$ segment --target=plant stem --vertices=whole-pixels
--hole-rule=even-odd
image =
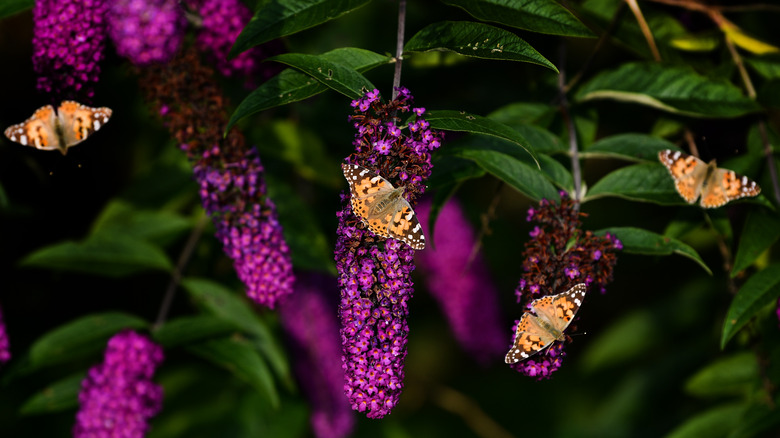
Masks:
[[[566,94],[566,64],[565,66],[566,56],[565,44],[562,40],[559,47],[559,76],[558,80],[559,92],[559,107],[568,131],[569,141],[569,152],[571,161],[574,190],[571,198],[576,201],[575,207],[578,211],[582,195],[581,191],[582,183],[582,175],[579,158],[575,124],[569,112],[569,106]]]
[[[182,272],[188,263],[201,236],[208,220],[208,215],[203,215],[198,221],[189,236],[184,248],[180,254],[177,264],[171,274],[171,278],[164,296],[155,322],[153,328],[155,330],[162,326],[166,319],[172,303],[175,292],[182,278]]]
[[[393,81],[392,100],[395,100],[398,94],[397,88],[400,87],[401,81],[401,75],[402,65],[405,27],[406,5],[406,0],[399,0],[398,20],[397,41],[395,60],[395,68]]]
[[[655,60],[659,62],[662,60],[651,31],[638,5],[636,0],[625,0],[634,14],[642,32],[647,42]]]

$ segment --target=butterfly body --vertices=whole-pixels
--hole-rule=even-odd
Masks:
[[[556,295],[548,295],[533,301],[530,308],[534,313],[528,312],[524,313],[516,329],[514,344],[505,357],[505,363],[514,364],[535,354],[550,346],[553,342],[565,340],[564,331],[569,325],[579,309],[584,298],[587,287],[584,283],[576,285],[567,291]]]
[[[42,150],[59,150],[63,155],[67,154],[67,149],[83,141],[90,135],[101,128],[111,118],[112,110],[106,107],[94,108],[86,106],[74,101],[63,101],[56,111],[51,105],[44,106],[35,111],[33,115],[24,122],[8,127],[4,132],[6,137],[15,142]]]
[[[744,176],[738,175],[734,171],[717,167],[714,160],[707,164],[698,158],[678,151],[664,150],[659,153],[659,160],[666,167],[673,179],[676,190],[685,201],[693,205],[700,197],[699,203],[704,208],[716,208],[722,206],[731,201],[739,198],[757,196],[761,190],[755,182]]]
[[[403,196],[405,188],[401,187],[396,188],[388,181],[373,171],[355,164],[342,164],[343,173],[349,184],[351,195],[351,202],[353,213],[367,226],[370,231],[379,236],[401,240],[417,250],[423,249],[425,245],[425,238],[420,224],[411,206]]]

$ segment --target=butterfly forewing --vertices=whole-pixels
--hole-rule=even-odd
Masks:
[[[22,123],[10,126],[5,131],[5,136],[11,140],[20,144],[37,148],[43,150],[54,150],[59,149],[59,142],[54,129],[56,122],[56,115],[53,107],[49,105],[37,109],[32,116]]]
[[[533,301],[530,306],[536,316],[526,312],[517,327],[514,345],[505,358],[506,363],[514,363],[527,358],[545,348],[556,340],[564,340],[563,332],[569,325],[581,306],[587,289],[586,284],[582,283],[576,285],[567,291],[556,295],[546,296]]]
[[[733,171],[719,168],[714,171],[706,183],[700,201],[700,205],[705,208],[716,208],[726,204],[728,202],[739,198],[756,196],[760,193],[761,189],[755,182],[744,176],[739,175]]]
[[[707,164],[695,157],[678,151],[669,150],[659,151],[659,158],[661,163],[665,165],[673,179],[677,191],[684,200],[689,203],[694,203],[699,196],[703,182],[707,172]]]
[[[63,101],[58,108],[58,115],[63,131],[64,141],[65,147],[71,147],[83,141],[90,135],[101,128],[109,119],[112,113],[111,109],[105,107],[97,108],[92,108],[74,101]]]
[[[382,237],[398,239],[406,243],[415,249],[424,249],[424,236],[421,227],[411,206],[402,196],[403,190],[394,188],[391,183],[374,172],[361,166],[350,164],[342,164],[343,172],[350,186],[352,211],[369,229],[373,233]]]

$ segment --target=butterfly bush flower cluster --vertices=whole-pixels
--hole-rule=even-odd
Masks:
[[[338,322],[332,311],[333,307],[327,297],[335,298],[336,284],[332,277],[316,274],[297,276],[294,293],[281,300],[279,307],[280,321],[292,343],[295,360],[295,370],[300,382],[302,390],[306,393],[311,403],[311,423],[315,436],[319,438],[336,438],[350,435],[354,427],[355,420],[353,412],[343,394],[343,373],[341,367],[341,354]]]
[[[414,291],[410,274],[414,268],[414,249],[398,240],[377,237],[353,214],[348,193],[342,193],[342,208],[337,214],[339,221],[335,254],[341,298],[339,309],[343,353],[342,360],[346,380],[344,388],[353,409],[365,413],[370,418],[381,418],[388,414],[397,403],[403,386],[403,365],[407,351],[406,346],[409,329],[407,322],[409,301]],[[407,89],[400,87],[398,98],[384,105],[380,99],[378,90],[371,91],[352,103],[356,113],[350,117],[357,132],[354,143],[356,150],[346,161],[374,170],[396,186],[406,186],[405,195],[411,204],[424,192],[423,181],[429,177],[432,168],[430,153],[441,145],[441,134],[430,129],[428,122],[422,116],[425,110],[421,108],[411,108],[412,97]],[[399,126],[399,118],[411,111],[418,117],[404,126]]]
[[[196,46],[203,51],[221,74],[227,77],[247,77],[247,85],[253,85],[252,81],[257,75],[262,81],[281,70],[281,66],[273,65],[264,65],[260,69],[260,61],[265,57],[281,52],[281,44],[277,41],[254,47],[229,60],[228,55],[238,36],[250,20],[253,14],[247,6],[240,0],[187,0],[186,3],[200,18],[199,28],[196,39]]]
[[[105,41],[105,12],[106,8],[104,0],[36,0],[33,9],[33,67],[37,76],[37,89],[45,93],[55,95],[60,98],[71,98],[90,99],[94,93],[94,85],[98,80],[100,72],[99,64],[104,55]]]
[[[107,14],[108,32],[114,44],[119,55],[127,58],[137,66],[145,66],[156,63],[162,63],[170,61],[179,49],[183,40],[186,23],[183,10],[177,0],[114,0],[109,2],[110,6]]]
[[[2,308],[0,308],[0,365],[1,365],[7,362],[11,359],[9,338],[8,337],[4,321],[2,312]]]
[[[515,292],[518,302],[522,304],[524,309],[528,309],[532,301],[546,295],[551,295],[563,292],[580,283],[585,283],[591,291],[595,289],[603,293],[607,284],[612,280],[613,270],[617,260],[616,251],[623,249],[622,243],[614,236],[608,233],[603,237],[581,229],[581,217],[586,214],[578,212],[576,203],[562,192],[560,205],[543,198],[537,207],[528,209],[527,221],[539,224],[530,233],[531,238],[525,245],[523,267],[524,273]],[[560,367],[564,355],[562,342],[528,359],[512,365],[514,369],[526,375],[540,379],[547,378]],[[513,328],[514,334],[518,321],[517,320]]]
[[[256,150],[245,145],[244,137],[233,129],[223,141],[222,131],[227,122],[224,97],[213,78],[213,71],[201,64],[197,53],[191,49],[164,66],[154,66],[144,69],[143,83],[150,101],[155,103],[161,117],[191,161],[204,208],[212,217],[216,230],[216,237],[220,240],[227,255],[232,258],[236,272],[247,288],[247,295],[258,304],[273,308],[277,300],[292,291],[293,277],[290,251],[283,237],[275,206],[267,194],[263,176],[264,170]]]
[[[501,314],[499,306],[497,291],[491,280],[481,253],[472,253],[478,244],[473,231],[457,201],[453,199],[443,206],[437,218],[433,244],[431,248],[416,253],[415,260],[419,268],[424,272],[427,287],[442,309],[459,344],[478,361],[485,364],[501,356],[505,348]],[[421,223],[427,224],[431,210],[431,201],[425,198],[415,211]]]
[[[144,336],[132,331],[124,331],[112,337],[108,342],[103,362],[91,368],[83,382],[78,398],[80,406],[73,431],[74,438],[115,437],[143,438],[149,428],[148,420],[161,410],[163,394],[162,388],[151,380],[156,369],[163,360],[163,350]]]

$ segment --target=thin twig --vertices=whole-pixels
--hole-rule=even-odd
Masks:
[[[737,12],[756,11],[763,11],[767,10],[772,11],[780,11],[780,6],[767,4],[735,5],[712,5],[690,0],[645,0],[648,1],[664,4],[707,13],[712,10]]]
[[[189,261],[194,251],[196,245],[202,234],[206,224],[209,219],[207,215],[203,215],[199,220],[191,232],[174,269],[158,313],[158,315],[153,327],[155,330],[163,325],[167,316],[177,288],[182,278],[182,273]]]
[[[651,31],[638,5],[636,0],[625,0],[629,7],[632,11],[649,46],[655,60],[659,62],[662,60]]]
[[[559,76],[558,80],[559,92],[559,107],[563,118],[566,124],[569,137],[569,152],[571,161],[574,190],[572,197],[575,202],[575,209],[579,210],[579,206],[582,196],[581,190],[582,184],[582,174],[580,165],[575,125],[568,109],[569,105],[565,92],[566,74],[566,50],[564,42],[562,40],[559,46]]]
[[[700,159],[700,155],[692,132],[688,127],[684,131],[684,138],[689,148],[690,154]]]
[[[730,37],[726,34],[724,39],[734,62],[739,72],[747,94],[751,99],[755,100],[757,95],[754,87],[740,55],[739,54]]]
[[[432,399],[440,407],[461,417],[465,422],[477,436],[487,438],[511,438],[514,436],[484,412],[478,404],[463,394],[451,388],[441,386],[432,392]]]
[[[397,39],[397,43],[395,59],[395,67],[393,81],[392,100],[395,100],[398,94],[397,90],[400,86],[401,82],[401,75],[402,65],[405,27],[406,5],[406,0],[399,0],[398,20]]]
[[[739,290],[734,279],[730,274],[733,267],[732,257],[731,252],[723,236],[717,230],[709,215],[706,212],[702,211],[706,222],[713,231],[716,237],[716,241],[723,261],[723,268],[726,275],[728,292],[735,296]]]

